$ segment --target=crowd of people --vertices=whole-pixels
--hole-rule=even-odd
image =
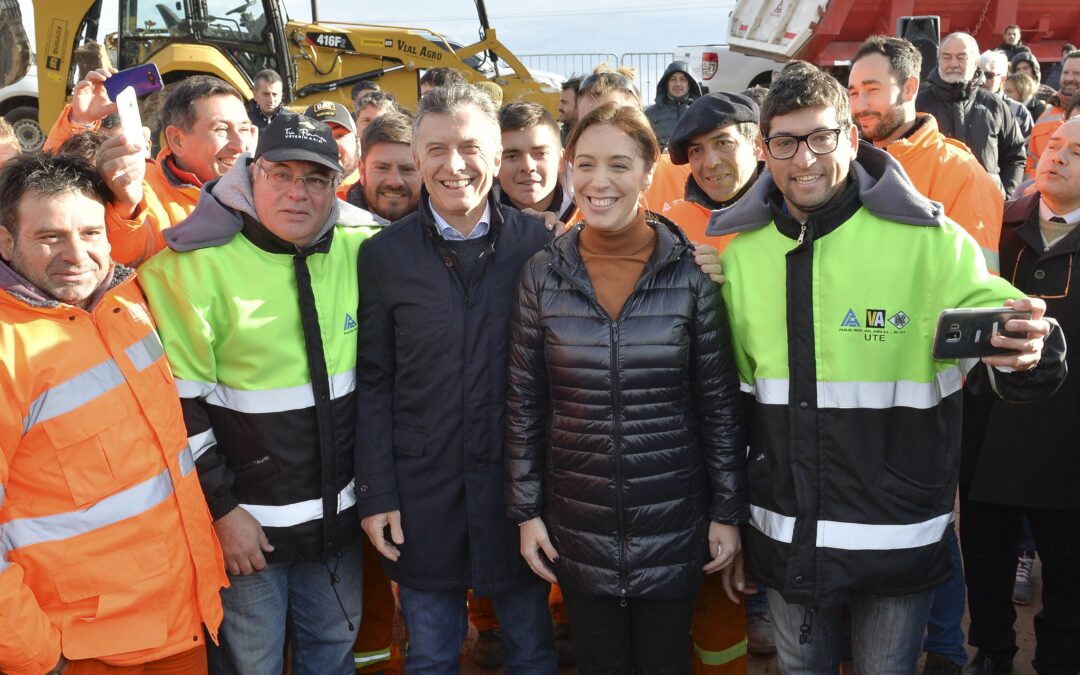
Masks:
[[[686,62],[671,63],[645,108],[631,72],[602,68],[565,82],[557,114],[443,67],[425,72],[415,112],[367,80],[353,87],[351,108],[333,100],[290,111],[276,71],[258,73],[251,101],[214,76],[191,76],[170,89],[157,122],[163,146],[123,134],[101,70],[87,73],[51,129],[43,152],[21,153],[0,124],[0,655],[0,672],[16,675],[124,673],[304,674],[457,673],[470,620],[479,633],[476,661],[514,673],[665,674],[747,672],[747,653],[776,654],[781,673],[836,673],[844,662],[869,673],[955,673],[1010,673],[1017,650],[1013,602],[1031,602],[1033,560],[1042,561],[1042,608],[1035,622],[1037,672],[1080,673],[1080,507],[1071,490],[1080,462],[1069,450],[1076,397],[1064,338],[1080,329],[1069,294],[1074,256],[1080,249],[1080,60],[1069,48],[1049,83],[1012,26],[999,49],[984,51],[966,32],[947,35],[925,83],[920,52],[904,39],[873,35],[858,48],[845,83],[807,62],[787,63],[768,89],[704,93]],[[938,315],[948,308],[1004,306],[1030,313],[991,339],[1002,352],[976,360],[937,360],[930,354]],[[392,634],[400,611],[407,649]]]

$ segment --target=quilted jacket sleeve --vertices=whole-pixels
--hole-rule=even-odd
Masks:
[[[691,358],[691,383],[702,448],[704,452],[712,491],[712,499],[709,514],[714,521],[727,524],[740,524],[749,521],[749,502],[746,469],[746,436],[743,403],[734,358],[731,334],[720,290],[695,267],[691,274],[691,281],[696,297]]]
[[[544,331],[539,318],[540,314],[537,271],[546,267],[530,262],[523,270],[511,319],[512,337],[509,358],[509,381],[507,403],[505,476],[507,515],[516,522],[522,522],[541,515],[543,508],[543,480],[547,443],[546,432],[550,403],[545,356]]]

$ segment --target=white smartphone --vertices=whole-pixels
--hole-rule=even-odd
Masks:
[[[115,101],[121,125],[121,129],[128,143],[136,143],[141,145],[144,141],[143,128],[137,102],[137,96],[133,87],[128,86],[118,94]]]

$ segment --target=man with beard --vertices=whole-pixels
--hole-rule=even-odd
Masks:
[[[322,101],[307,108],[304,113],[305,116],[325,123],[332,129],[339,153],[339,162],[343,168],[343,178],[336,195],[342,200],[346,199],[348,191],[359,179],[358,169],[359,161],[359,141],[356,130],[356,123],[346,107],[338,102]]]
[[[1050,137],[1065,118],[1066,107],[1071,96],[1080,92],[1080,50],[1064,55],[1061,66],[1061,83],[1059,91],[1048,99],[1048,107],[1037,120],[1029,141],[1026,176],[1033,179],[1039,159],[1048,142]]]
[[[379,116],[369,123],[364,132],[361,144],[360,180],[349,190],[346,201],[371,212],[381,224],[388,224],[401,219],[415,211],[419,202],[421,179],[417,169],[411,146],[412,140],[412,124],[410,119],[402,113],[392,112]]]
[[[863,43],[853,60],[848,89],[852,113],[864,139],[887,152],[901,164],[919,192],[944,206],[946,214],[971,234],[980,245],[989,269],[996,274],[999,267],[997,249],[1004,199],[996,184],[966,147],[941,133],[934,115],[916,112],[916,98],[920,83],[921,54],[911,43],[900,38],[875,36]]]
[[[741,94],[715,92],[696,100],[673,130],[669,146],[672,163],[679,166],[689,164],[692,174],[686,178],[684,198],[676,201],[666,215],[683,229],[692,241],[709,243],[716,246],[721,252],[731,237],[712,239],[706,238],[705,229],[712,211],[732,205],[744,194],[763,168],[762,152],[758,143],[758,105],[750,98]]]
[[[862,44],[853,61],[848,87],[852,115],[864,138],[887,152],[902,165],[918,191],[925,196],[944,205],[946,215],[966,229],[979,243],[991,272],[997,273],[999,266],[997,248],[1003,202],[1001,191],[965,146],[939,133],[934,116],[916,113],[914,101],[919,85],[921,54],[911,43],[901,38],[874,36]],[[964,580],[955,533],[949,533],[954,568],[952,576],[934,592],[924,649],[928,653],[926,674],[959,673],[967,658],[961,624],[965,607]]]
[[[931,72],[928,86],[917,94],[915,103],[918,111],[933,114],[940,130],[944,135],[962,142],[969,147],[979,162],[1001,186],[1007,198],[1022,180],[1025,160],[1024,142],[1015,119],[1004,102],[980,87],[983,78],[977,68],[979,52],[975,38],[965,33],[953,33],[945,38],[940,45],[938,67]]]

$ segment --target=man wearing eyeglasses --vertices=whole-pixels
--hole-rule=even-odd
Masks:
[[[987,397],[965,396],[964,437],[960,479],[961,538],[967,578],[971,622],[969,642],[980,650],[964,672],[979,675],[1010,671],[1017,650],[1012,593],[1021,518],[1028,518],[1042,564],[1043,608],[1036,620],[1035,668],[1039,673],[1080,671],[1080,580],[1075,573],[1080,561],[1080,503],[1075,486],[1080,478],[1080,456],[1072,450],[1080,445],[1080,429],[1073,422],[1080,399],[1080,382],[1070,377],[1052,397],[1036,406],[1021,406]],[[1076,263],[1080,240],[1076,230],[1080,222],[1080,118],[1066,121],[1051,136],[1036,173],[1036,192],[1007,203],[1001,241],[1002,275],[1025,292],[1042,299],[1067,334],[1080,334],[1080,307],[1074,281],[1080,281]],[[1016,453],[1017,441],[1023,441],[1024,453]]]
[[[943,308],[1009,305],[1032,312],[1033,319],[1009,321],[1004,328],[1025,334],[1023,338],[993,337],[993,345],[1015,351],[985,359],[969,375],[986,379],[1003,395],[1015,401],[1052,391],[1064,376],[1063,339],[1042,316],[1046,303],[1028,298],[988,270],[975,242],[942,213],[941,206],[919,194],[890,155],[858,140],[847,93],[829,74],[805,69],[774,82],[761,107],[760,125],[768,170],[733,207],[713,214],[708,235],[739,233],[723,252],[725,298],[743,390],[753,396],[749,457],[751,525],[743,534],[748,567],[767,586],[781,672],[836,672],[843,655],[843,610],[850,607],[852,644],[856,671],[869,673],[912,672],[921,651],[933,590],[952,574],[949,540],[959,454],[960,402],[965,370],[958,361],[935,361],[931,355],[935,322]]]
[[[1008,76],[1009,60],[1003,52],[995,50],[986,50],[979,56],[979,68],[982,72],[983,76],[982,88],[994,94],[1007,106],[1017,122],[1021,134],[1025,140],[1030,136],[1034,123],[1031,114],[1023,104],[1004,95],[1004,83]]]
[[[227,174],[206,184],[191,217],[165,232],[168,248],[140,268],[140,277],[176,379],[192,451],[232,585],[221,594],[225,613],[221,631],[221,671],[253,675],[282,672],[287,615],[292,629],[293,674],[344,674],[354,672],[352,648],[361,608],[361,534],[353,478],[357,306],[356,263],[359,246],[372,232],[370,215],[335,198],[342,171],[332,130],[322,122],[284,112],[275,117],[260,138],[254,157],[244,154]]]

